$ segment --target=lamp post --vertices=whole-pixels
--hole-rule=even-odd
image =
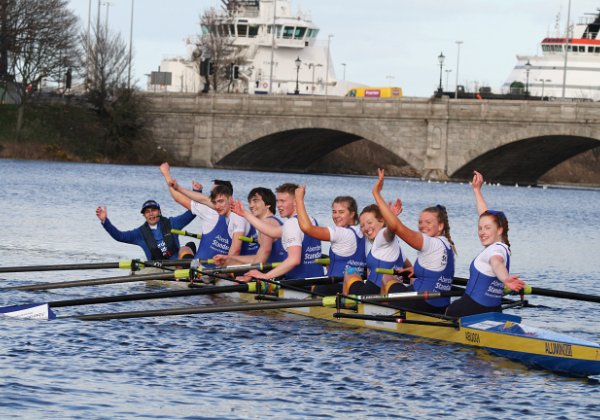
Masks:
[[[448,91],[449,81],[448,82],[449,78],[449,73],[452,72],[452,69],[447,69],[445,70],[446,74],[446,83],[445,87],[446,91]]]
[[[456,41],[457,47],[457,54],[456,73],[455,93],[455,99],[459,98],[458,97],[458,91],[459,71],[460,51],[460,47],[463,42],[464,41]]]
[[[326,60],[326,77],[325,92],[325,96],[329,95],[328,94],[329,76],[329,70],[330,54],[330,50],[331,38],[335,35],[331,34],[329,35],[328,36],[327,53]]]
[[[343,79],[345,82],[346,76],[346,63],[341,63],[341,64],[343,67]]]
[[[309,63],[308,66],[309,69],[312,69],[311,89],[313,94],[314,94],[315,88],[315,68],[318,67],[323,67],[323,65],[321,64]]]
[[[131,73],[132,51],[132,35],[133,31],[134,11],[134,0],[131,0],[131,7],[130,30],[129,44],[128,57],[128,65],[127,88],[131,90]]]
[[[543,101],[544,96],[545,82],[552,82],[552,80],[548,79],[537,79],[537,80],[542,82],[542,88],[541,97]]]
[[[529,74],[531,70],[532,66],[529,60],[528,60],[524,66],[526,71],[526,85],[525,94],[528,95],[529,95]]]
[[[440,66],[440,75],[439,80],[438,95],[441,97],[443,93],[442,81],[443,65],[445,58],[445,57],[442,52],[441,52],[438,58]]]
[[[299,72],[302,62],[300,58],[298,57],[295,61],[296,69],[297,69],[296,88],[294,92],[295,95],[299,95]]]

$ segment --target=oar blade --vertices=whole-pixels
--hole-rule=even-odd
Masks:
[[[42,304],[35,304],[17,305],[0,308],[0,315],[16,318],[46,320],[52,320],[56,318],[56,316],[47,303]]]

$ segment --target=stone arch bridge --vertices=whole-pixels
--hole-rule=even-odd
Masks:
[[[171,94],[148,94],[150,126],[156,141],[181,161],[194,166],[283,171],[303,171],[313,162],[341,146],[363,139],[376,144],[407,162],[425,179],[469,179],[474,168],[483,171],[487,180],[506,183],[535,184],[538,178],[553,167],[575,155],[600,145],[600,104],[586,102],[565,102],[462,100],[411,98],[389,100],[329,97],[222,95],[206,96]]]

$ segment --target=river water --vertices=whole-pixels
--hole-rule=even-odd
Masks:
[[[461,418],[512,418],[523,416],[562,418],[600,418],[599,378],[574,379],[528,368],[477,350],[433,342],[352,329],[281,313],[231,313],[94,322],[70,320],[41,321],[0,318],[3,337],[0,343],[0,412],[4,418],[312,418],[429,418],[440,415]],[[0,266],[102,262],[144,257],[139,248],[114,242],[103,230],[94,214],[97,205],[106,205],[112,222],[123,230],[141,225],[140,205],[149,197],[159,201],[165,215],[176,215],[182,210],[171,200],[157,167],[80,164],[0,160]],[[509,217],[512,249],[512,270],[534,286],[600,294],[600,228],[600,190],[484,186],[484,193],[491,208],[504,210]],[[432,183],[403,179],[388,179],[383,190],[386,198],[402,197],[405,208],[402,220],[415,227],[420,209],[439,203],[447,206],[458,254],[456,275],[466,277],[470,261],[481,248],[477,236],[477,217],[469,184]],[[360,208],[372,202],[370,193],[375,177],[328,176],[174,168],[173,175],[185,185],[194,179],[208,185],[213,178],[231,179],[237,196],[243,199],[253,186],[275,187],[282,182],[296,182],[307,185],[307,207],[322,225],[330,224],[330,201],[337,195],[354,195]],[[512,310],[530,323],[599,342],[598,304],[531,296],[530,301],[543,307]],[[160,290],[144,284],[132,283],[40,292],[0,291],[0,305]],[[208,296],[56,309],[59,315],[172,307],[215,303]],[[3,286],[120,275],[116,270],[0,274]],[[197,232],[197,220],[186,229]]]

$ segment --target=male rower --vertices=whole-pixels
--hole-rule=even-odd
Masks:
[[[219,184],[214,185],[209,196],[185,188],[180,185],[171,177],[169,163],[163,163],[160,168],[174,200],[198,216],[201,223],[201,230],[202,238],[195,257],[202,260],[211,259],[216,255],[239,255],[242,250],[242,243],[239,237],[250,235],[250,225],[245,219],[231,212],[232,190],[230,186]]]
[[[214,258],[216,263],[220,265],[247,264],[253,264],[269,262],[279,262],[284,260],[286,256],[279,239],[275,239],[265,234],[257,233],[253,225],[248,236],[255,240],[254,245],[258,245],[255,254],[246,255],[243,249],[241,255],[216,255]],[[274,227],[280,227],[283,223],[274,215],[276,204],[276,199],[274,193],[270,189],[262,187],[258,187],[251,190],[248,196],[249,209],[255,217]],[[237,206],[241,206],[240,202]]]
[[[322,266],[315,264],[315,260],[321,256],[321,242],[303,233],[300,229],[296,215],[295,198],[295,191],[299,186],[291,183],[286,183],[277,187],[277,208],[282,218],[288,218],[281,227],[277,227],[266,223],[245,210],[239,204],[234,207],[234,211],[248,220],[257,230],[266,235],[276,238],[280,237],[282,246],[287,255],[280,265],[265,273],[255,270],[250,271],[245,275],[260,279],[270,279],[284,276],[289,279],[322,276],[324,271]],[[318,225],[315,219],[311,218],[313,224]]]
[[[186,258],[192,258],[196,249],[195,245],[192,241],[184,246],[180,246],[178,236],[171,233],[171,229],[181,229],[190,223],[195,217],[189,210],[178,216],[167,218],[162,215],[160,206],[155,200],[148,200],[142,206],[141,212],[145,219],[145,223],[136,229],[125,231],[120,231],[108,219],[106,207],[98,207],[95,212],[103,227],[112,238],[120,242],[138,245],[143,249],[147,260],[181,259]]]

